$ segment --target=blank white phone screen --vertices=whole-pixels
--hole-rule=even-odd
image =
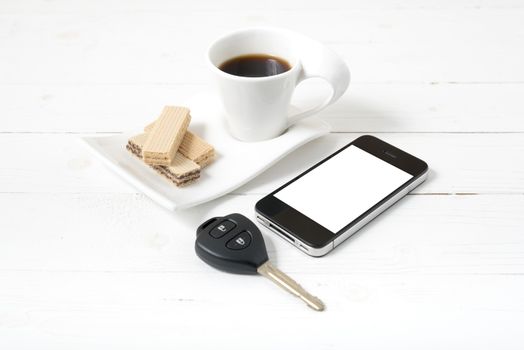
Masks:
[[[355,146],[351,145],[330,159],[278,192],[274,196],[332,232],[336,233],[413,177],[412,175],[366,152]]]

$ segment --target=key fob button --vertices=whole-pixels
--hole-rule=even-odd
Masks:
[[[236,227],[236,224],[229,220],[224,220],[226,221],[223,221],[210,231],[210,235],[215,238],[219,238],[223,236],[227,233],[229,232]]]
[[[250,244],[252,239],[251,240],[251,235],[248,231],[243,231],[237,235],[227,242],[226,247],[233,250],[239,250],[247,248]]]
[[[203,222],[196,231],[195,251],[199,258],[208,264],[220,270],[232,273],[241,274],[258,274],[258,267],[267,262],[268,258],[263,236],[256,224],[246,217],[238,213],[233,213],[228,215],[212,218]],[[225,226],[219,228],[222,224]],[[217,231],[221,231],[219,235]],[[216,238],[213,236],[221,236]]]

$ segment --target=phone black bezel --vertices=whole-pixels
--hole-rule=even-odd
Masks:
[[[255,207],[256,212],[275,224],[282,228],[297,239],[311,247],[316,248],[322,248],[331,242],[379,207],[385,202],[423,175],[428,170],[428,166],[424,161],[401,150],[371,135],[363,135],[346,145],[278,188],[257,202]],[[322,164],[344,150],[351,145],[353,145],[414,176],[413,177],[364,213],[337,232],[332,232],[287,204],[274,197],[274,194]]]

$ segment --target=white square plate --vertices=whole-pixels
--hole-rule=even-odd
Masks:
[[[330,128],[327,123],[316,117],[311,117],[292,126],[281,136],[267,141],[248,143],[239,141],[230,136],[226,129],[218,99],[214,95],[202,94],[187,105],[191,110],[192,121],[189,128],[216,148],[216,160],[202,170],[200,179],[186,187],[177,187],[127,151],[125,147],[130,137],[141,132],[101,137],[82,137],[83,140],[99,159],[110,169],[160,205],[171,211],[191,207],[212,200],[230,192],[254,178],[289,153],[308,142],[328,133]],[[144,126],[150,121],[145,119]]]

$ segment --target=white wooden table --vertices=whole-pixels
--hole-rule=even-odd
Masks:
[[[517,0],[390,1],[324,0],[213,1],[141,0],[132,1],[2,0],[0,4],[0,271],[0,349],[222,349],[523,349],[524,337],[524,3]],[[141,129],[165,104],[177,104],[210,85],[203,58],[206,46],[220,33],[251,25],[285,26],[323,41],[346,58],[354,79],[345,97],[320,115],[332,124],[335,132],[301,148],[249,184],[222,198],[187,211],[168,213],[106,170],[77,140],[83,134],[101,135]],[[196,226],[205,218],[235,211],[253,217],[253,203],[278,185],[362,133],[371,133],[426,160],[432,169],[428,182],[326,257],[318,259],[308,257],[264,229],[271,259],[282,269],[327,303],[327,311],[317,314],[261,277],[229,275],[217,272],[196,259],[193,248]]]

